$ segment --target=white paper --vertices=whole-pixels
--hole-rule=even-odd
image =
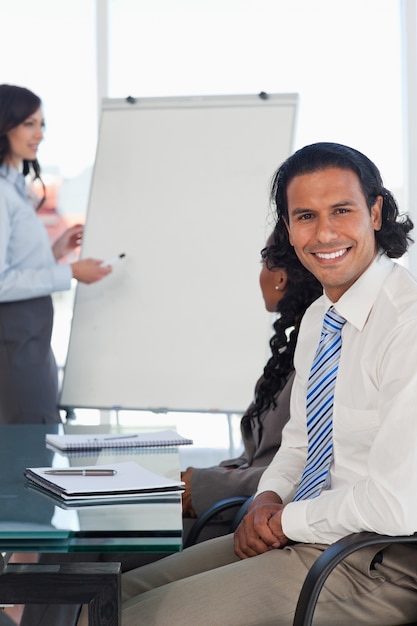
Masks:
[[[183,481],[176,481],[153,473],[134,462],[126,462],[117,464],[105,465],[106,469],[116,470],[116,475],[109,476],[57,475],[45,474],[45,470],[51,470],[51,467],[33,468],[27,468],[24,475],[31,481],[65,500],[73,498],[96,498],[102,496],[136,496],[142,493],[152,493],[176,491],[183,489],[184,485]],[[90,469],[94,470],[101,469],[102,466],[95,465],[72,468],[77,470]]]

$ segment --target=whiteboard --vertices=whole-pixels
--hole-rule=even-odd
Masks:
[[[269,206],[269,186],[274,171],[291,152],[297,105],[297,94],[252,95],[160,98],[104,100],[81,256],[106,259],[123,252],[127,256],[116,264],[111,275],[96,285],[77,285],[69,344],[60,401],[60,407],[242,412],[252,400],[254,387],[269,354],[268,342],[271,332],[272,316],[266,313],[259,286],[260,254],[273,224]]]

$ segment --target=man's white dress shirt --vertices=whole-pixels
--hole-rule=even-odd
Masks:
[[[377,256],[369,268],[335,304],[336,311],[347,320],[342,332],[342,349],[335,391],[333,419],[333,445],[334,457],[330,472],[332,486],[314,499],[291,502],[304,468],[307,453],[306,390],[310,369],[319,340],[324,313],[332,304],[325,295],[310,306],[302,320],[295,356],[296,375],[291,398],[291,418],[284,429],[282,445],[260,481],[257,494],[270,490],[277,492],[286,505],[282,517],[283,531],[290,540],[311,543],[331,543],[349,533],[366,530],[391,535],[411,534],[417,530],[417,281],[408,271],[383,254]]]

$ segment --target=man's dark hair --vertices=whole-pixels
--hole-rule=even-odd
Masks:
[[[357,175],[369,209],[373,206],[378,196],[383,197],[381,230],[375,232],[376,240],[379,248],[392,258],[399,258],[406,252],[409,245],[414,240],[407,234],[413,229],[413,223],[407,215],[400,216],[397,204],[391,192],[383,186],[382,178],[378,169],[370,159],[360,152],[350,147],[336,143],[322,142],[306,146],[297,151],[282,164],[273,177],[271,188],[271,200],[276,208],[278,222],[283,219],[288,222],[287,188],[292,179],[297,176],[325,170],[331,168],[339,168],[353,171]]]

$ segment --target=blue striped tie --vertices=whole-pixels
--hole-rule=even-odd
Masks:
[[[318,496],[327,480],[333,454],[332,425],[334,391],[342,344],[341,331],[346,320],[337,313],[332,306],[325,315],[320,341],[310,373],[307,390],[307,415],[308,449],[306,464],[298,489],[293,499],[298,500],[313,498]]]

